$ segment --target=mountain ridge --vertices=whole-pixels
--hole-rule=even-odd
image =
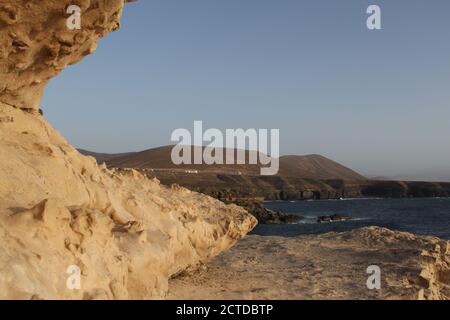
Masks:
[[[138,152],[112,154],[98,153],[82,149],[78,149],[82,154],[92,156],[99,162],[105,162],[109,167],[147,169],[199,170],[200,171],[230,174],[231,173],[249,175],[259,175],[260,165],[243,165],[239,164],[231,165],[226,164],[222,165],[208,165],[204,164],[200,165],[191,164],[185,165],[177,165],[173,164],[170,157],[172,145],[148,149]],[[310,154],[306,155],[287,155],[279,157],[280,165],[279,176],[295,176],[299,178],[324,180],[329,179],[356,180],[367,180],[364,176],[349,168],[333,160],[321,155],[315,154]],[[245,150],[247,160],[250,152],[257,152]]]

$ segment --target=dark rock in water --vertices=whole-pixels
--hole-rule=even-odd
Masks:
[[[322,216],[318,217],[318,223],[328,222],[343,221],[351,220],[353,218],[349,217],[351,216],[345,215],[333,214],[335,215],[327,216]]]
[[[249,194],[245,191],[240,190],[240,191],[224,189],[218,191],[213,189],[205,189],[196,191],[204,193],[213,197],[227,204],[233,203],[244,208],[256,218],[259,224],[289,224],[296,223],[304,219],[301,215],[294,215],[268,209],[264,207],[264,197],[256,197]]]
[[[263,208],[266,210],[263,212],[259,213],[255,213],[251,211],[248,211],[255,216],[260,224],[288,224],[297,223],[302,220],[304,220],[302,216],[293,215],[281,212],[276,212],[272,210]]]
[[[233,203],[243,207],[257,219],[259,224],[289,224],[296,223],[304,219],[303,217],[298,215],[294,215],[272,210],[265,208],[263,202],[257,199],[234,199]]]

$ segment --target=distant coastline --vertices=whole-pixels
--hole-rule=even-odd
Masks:
[[[302,201],[391,198],[445,198],[450,197],[450,183],[442,182],[417,182],[370,180],[349,168],[319,155],[301,156],[286,156],[280,158],[280,174],[273,176],[262,176],[258,174],[259,170],[258,166],[246,165],[223,166],[193,165],[174,165],[170,159],[171,146],[167,146],[138,152],[118,154],[101,154],[84,150],[78,150],[84,154],[96,158],[98,163],[105,163],[109,167],[120,171],[137,170],[150,179],[156,178],[163,184],[168,186],[179,185],[188,189],[208,195],[228,204],[232,203],[241,206],[254,215],[260,224],[286,224],[299,222],[302,218],[285,212],[267,209],[264,201]]]
[[[280,158],[280,171],[278,175],[272,176],[262,176],[258,174],[260,167],[253,165],[236,165],[232,166],[222,165],[187,165],[175,166],[170,159],[171,145],[138,152],[117,154],[102,154],[84,150],[78,150],[83,154],[96,158],[98,163],[105,163],[109,168],[135,169],[151,178],[156,178],[166,185],[179,184],[189,189],[210,195],[219,199],[228,200],[236,198],[262,198],[266,200],[321,200],[328,199],[376,197],[383,198],[415,198],[450,197],[450,182],[375,180],[368,179],[355,171],[336,162],[319,155],[295,156],[284,156]]]

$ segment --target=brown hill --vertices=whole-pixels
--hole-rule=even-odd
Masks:
[[[210,172],[226,174],[237,174],[254,175],[259,174],[260,168],[258,165],[210,165],[202,164],[198,165],[194,164],[188,165],[175,165],[171,159],[171,154],[173,146],[164,146],[139,152],[124,154],[97,154],[80,150],[83,154],[94,156],[99,162],[104,161],[109,167],[124,168],[147,169],[167,170],[174,171],[197,170],[203,172]],[[201,147],[191,146],[191,155],[192,164],[194,151]],[[249,151],[246,151],[246,159],[249,159]],[[225,163],[225,149],[223,158]]]
[[[366,180],[366,178],[358,173],[332,160],[320,155],[308,155],[302,156],[291,155],[280,157],[280,170],[279,174],[282,176],[291,177],[298,177],[306,179],[315,179],[324,180],[331,179],[354,180]]]
[[[114,154],[100,153],[93,152],[86,150],[82,149],[78,149],[78,151],[84,155],[94,157],[97,161],[97,162],[101,164],[101,163],[106,162],[115,158],[123,157],[128,156],[133,154],[133,152],[127,153]]]
[[[103,154],[80,150],[81,153],[95,157],[98,162],[105,162],[110,167],[124,168],[147,169],[172,170],[176,171],[189,170],[197,170],[203,172],[210,172],[226,174],[259,175],[260,171],[260,165],[177,165],[173,164],[171,157],[172,146],[164,146],[157,148],[151,149],[140,152],[120,154]],[[280,166],[279,175],[285,177],[293,177],[306,179],[329,180],[333,179],[348,180],[366,180],[366,178],[358,173],[334,161],[319,155],[308,155],[302,156],[291,155],[280,157]],[[249,159],[249,151],[246,151],[246,159]],[[193,154],[194,147],[191,148]]]

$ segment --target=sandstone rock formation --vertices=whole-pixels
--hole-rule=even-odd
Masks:
[[[39,101],[46,83],[68,65],[75,63],[95,50],[96,40],[117,28],[125,0],[74,0],[70,1],[14,0],[0,0],[0,271],[0,299],[93,299],[160,298],[166,295],[169,276],[195,268],[228,248],[255,226],[256,220],[243,209],[233,205],[228,206],[212,198],[176,186],[162,187],[157,180],[149,180],[134,170],[114,171],[98,165],[94,159],[80,154],[39,115]],[[82,29],[69,31],[66,27],[66,6],[77,3],[82,9]],[[72,265],[81,270],[81,289],[72,290],[66,284]]]
[[[49,80],[60,72],[67,66],[78,62],[85,56],[95,51],[98,40],[106,34],[119,28],[122,9],[124,5],[124,0],[95,0],[51,1],[0,0],[0,72],[1,76],[0,87],[0,101],[13,106],[27,110],[38,109],[43,90]],[[82,13],[82,25],[80,30],[69,30],[66,24],[70,15],[66,10],[71,5],[78,5]]]

